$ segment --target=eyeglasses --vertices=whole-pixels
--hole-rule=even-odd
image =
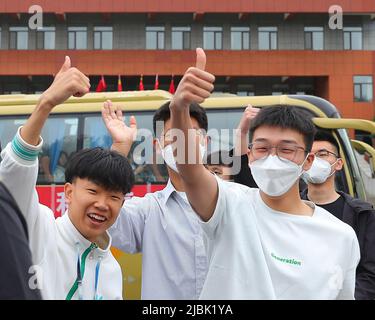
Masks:
[[[250,149],[250,153],[255,160],[256,160],[268,157],[271,153],[271,150],[274,149],[276,154],[280,160],[287,160],[294,161],[298,153],[302,151],[306,154],[308,153],[304,148],[297,145],[293,143],[282,143],[276,146],[272,146],[266,142],[255,142],[249,144],[248,148]]]
[[[323,159],[325,159],[329,157],[331,155],[335,157],[335,158],[339,158],[339,156],[334,153],[329,151],[325,149],[321,149],[314,153],[316,157]]]

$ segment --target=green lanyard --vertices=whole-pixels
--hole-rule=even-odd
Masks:
[[[78,290],[82,283],[82,280],[84,276],[86,259],[88,255],[93,249],[97,248],[97,244],[92,243],[84,252],[82,255],[81,260],[78,254],[77,269],[77,277],[68,294],[67,295],[65,300],[71,300],[77,290]],[[83,297],[79,297],[80,300]]]

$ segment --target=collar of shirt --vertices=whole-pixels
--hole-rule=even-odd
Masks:
[[[169,179],[167,184],[165,188],[161,191],[163,204],[166,205],[169,199],[173,194],[174,193],[187,204],[190,206],[189,201],[188,203],[187,197],[182,196],[181,193],[184,194],[185,194],[184,192],[180,192],[176,190],[172,183],[170,179]]]
[[[78,241],[83,250],[87,248],[91,245],[91,242],[82,235],[76,228],[71,221],[68,211],[60,218],[61,220],[61,227],[65,230],[61,233],[65,238],[66,242],[70,245],[74,247]],[[112,243],[112,238],[107,230],[106,232],[109,238],[108,245],[106,249],[96,248],[93,252],[93,258],[98,258],[99,256],[103,258],[107,256],[110,250]]]
[[[177,191],[173,185],[170,179],[169,179],[167,184],[165,188],[159,193],[159,198],[165,209],[169,208],[169,210],[163,210],[162,214],[166,219],[169,214],[175,215],[175,211],[177,208],[172,205],[172,202],[178,204],[183,207],[182,208],[181,212],[185,215],[194,231],[194,233],[200,233],[200,228],[199,221],[198,217],[193,210],[186,196],[180,195],[186,193]],[[168,222],[164,219],[162,223],[165,228]],[[172,200],[168,206],[168,200]]]
[[[170,179],[169,178],[166,187],[159,193],[162,195],[162,199],[161,199],[164,205],[168,204],[167,203],[167,202],[171,196],[176,190],[173,185]]]

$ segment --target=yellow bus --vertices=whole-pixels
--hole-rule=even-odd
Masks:
[[[63,189],[64,177],[64,164],[72,153],[83,148],[100,146],[109,148],[112,142],[101,119],[101,108],[104,101],[109,99],[122,108],[126,116],[133,115],[137,118],[139,137],[153,151],[152,117],[155,110],[173,97],[170,93],[162,90],[148,91],[89,93],[82,98],[71,98],[53,110],[43,130],[44,147],[40,157],[40,165],[37,185],[40,201],[54,210],[56,217],[65,212],[65,206]],[[234,132],[245,108],[249,103],[256,107],[264,107],[277,104],[294,106],[307,110],[317,127],[330,130],[337,140],[341,148],[341,156],[344,160],[344,170],[338,173],[336,179],[336,188],[361,199],[370,201],[375,204],[375,151],[373,147],[362,141],[350,139],[347,129],[361,130],[371,134],[375,134],[375,122],[358,119],[342,119],[335,106],[323,99],[317,97],[304,95],[254,96],[238,96],[230,94],[212,95],[203,104],[207,111],[209,125],[210,151],[225,148],[229,149],[233,147]],[[0,99],[0,148],[10,142],[19,126],[25,123],[38,101],[40,95],[2,95]],[[136,174],[136,184],[129,196],[135,195],[139,196],[162,189],[165,185],[168,177],[165,168],[162,164],[156,173],[149,165],[140,166],[133,160],[141,155],[134,153],[134,148],[128,157]],[[129,299],[139,299],[141,284],[141,254],[133,255],[125,254],[113,248],[113,252],[122,266],[124,278],[124,298]]]

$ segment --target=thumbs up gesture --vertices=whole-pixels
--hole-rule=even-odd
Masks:
[[[51,109],[56,106],[62,103],[72,96],[81,97],[88,93],[90,88],[90,82],[88,77],[87,77],[80,71],[77,68],[71,67],[71,62],[70,58],[66,55],[64,63],[59,71],[56,75],[53,82],[49,88],[44,92],[40,98],[44,105]]]
[[[191,103],[202,103],[205,99],[209,97],[214,88],[213,84],[216,78],[211,74],[205,71],[206,61],[206,57],[205,52],[200,48],[196,48],[196,67],[192,67],[188,68],[180,82],[175,93],[170,105],[170,108],[173,109],[188,108]]]

